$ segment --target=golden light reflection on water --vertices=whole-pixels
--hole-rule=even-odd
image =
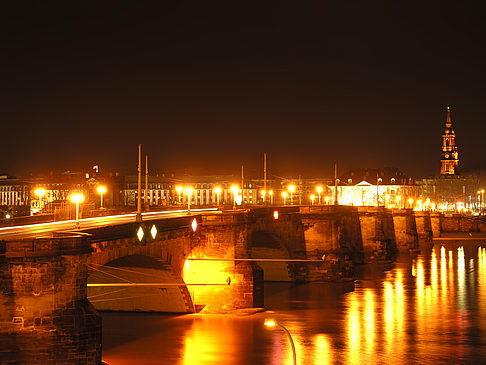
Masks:
[[[314,365],[321,365],[324,363],[330,363],[330,364],[334,362],[333,351],[333,347],[330,338],[325,334],[316,334],[313,339],[313,343],[315,351],[314,352]]]

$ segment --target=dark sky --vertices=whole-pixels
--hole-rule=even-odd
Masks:
[[[343,170],[352,167],[397,167],[416,177],[438,173],[442,132],[444,127],[446,105],[450,104],[459,148],[460,166],[467,170],[486,167],[484,148],[485,124],[486,76],[484,12],[467,2],[425,1],[337,1],[319,1],[238,2],[178,1],[110,3],[84,2],[79,7],[70,1],[54,5],[43,2],[2,7],[0,11],[1,47],[0,114],[2,129],[2,148],[0,170],[13,174],[47,171],[86,170],[97,163],[104,171],[136,172],[138,142],[148,154],[151,172],[180,171],[196,174],[237,173],[243,162],[249,174],[261,174],[263,152],[267,152],[270,171],[278,175],[330,176],[335,160]]]

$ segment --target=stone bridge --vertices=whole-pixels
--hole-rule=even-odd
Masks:
[[[397,250],[416,249],[422,244],[432,244],[432,234],[443,231],[443,216],[407,210],[389,210],[379,207],[303,206],[299,207],[266,207],[247,210],[196,214],[166,219],[146,219],[141,223],[134,222],[77,231],[55,232],[47,236],[0,241],[0,339],[0,363],[27,364],[69,363],[96,364],[101,362],[101,320],[95,308],[103,310],[156,311],[191,313],[202,310],[208,312],[226,312],[236,309],[263,306],[263,280],[306,281],[333,280],[352,276],[352,264],[392,258]]]

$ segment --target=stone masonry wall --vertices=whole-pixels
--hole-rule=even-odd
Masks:
[[[90,253],[89,237],[67,236],[49,239],[35,239],[0,243],[2,254],[0,261],[0,358],[2,364],[101,364],[101,319],[86,298],[87,266],[87,257]]]

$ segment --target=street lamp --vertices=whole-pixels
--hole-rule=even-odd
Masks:
[[[221,189],[220,187],[216,187],[214,190],[216,194],[217,198],[217,205],[221,204],[220,203],[220,197]]]
[[[484,207],[484,196],[485,190],[483,189],[478,191],[479,203],[479,210],[480,216]]]
[[[413,203],[414,201],[411,197],[408,201],[410,205],[410,209],[414,208],[413,207]]]
[[[311,201],[311,205],[315,205],[314,204],[315,195],[311,194],[310,197]]]
[[[379,183],[383,182],[382,181],[382,178],[378,178],[377,181],[377,191],[376,202],[376,206],[379,206]]]
[[[330,205],[329,204],[330,197],[328,196],[325,197],[326,205]]]
[[[189,215],[190,213],[190,208],[191,196],[193,192],[193,189],[189,187],[185,189],[185,193],[187,194],[188,212]]]
[[[178,204],[181,204],[181,194],[183,190],[183,187],[181,186],[176,186],[176,190],[178,193]]]
[[[265,204],[265,198],[266,192],[265,190],[261,190],[261,196],[263,204]]]
[[[273,327],[277,326],[283,330],[287,335],[289,339],[289,341],[291,345],[293,357],[293,364],[295,365],[297,364],[296,357],[296,352],[294,342],[290,333],[284,326],[280,324],[273,320],[268,319],[263,323],[268,327]]]
[[[288,188],[290,192],[290,205],[293,205],[293,191],[295,190],[295,186],[291,185]]]
[[[270,203],[272,206],[273,202],[273,191],[271,190],[268,192],[270,196]]]
[[[97,192],[100,193],[100,208],[103,208],[103,195],[106,191],[106,187],[102,186],[100,186],[97,188]]]
[[[322,186],[318,186],[317,185],[316,190],[318,193],[318,203],[320,206],[321,202],[321,193],[323,189]]]
[[[44,188],[39,188],[35,190],[35,194],[39,196],[39,213],[41,213],[42,207],[42,196],[45,195],[46,191]]]
[[[236,202],[238,191],[239,191],[239,187],[235,185],[234,184],[231,188],[231,190],[233,193],[233,209],[236,209]]]
[[[79,229],[79,204],[84,201],[84,195],[81,193],[73,193],[70,198],[70,200],[76,204],[76,228]]]
[[[283,201],[283,205],[285,205],[287,196],[287,192],[282,192]]]

